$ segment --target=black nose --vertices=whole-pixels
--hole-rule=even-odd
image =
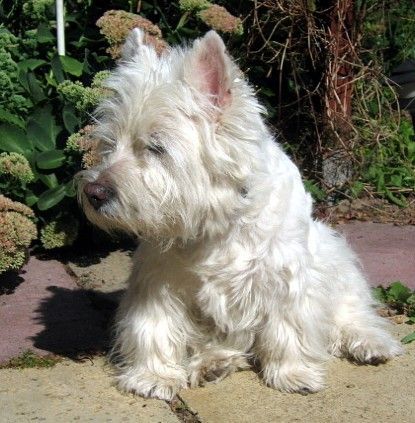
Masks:
[[[84,192],[88,199],[91,205],[97,210],[106,203],[113,197],[114,193],[110,188],[99,183],[93,182],[95,183],[87,183],[84,187]]]

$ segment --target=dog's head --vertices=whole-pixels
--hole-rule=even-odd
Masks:
[[[102,164],[78,174],[80,201],[88,218],[103,229],[121,229],[149,238],[164,240],[195,238],[207,232],[222,231],[248,200],[250,178],[260,161],[259,134],[265,130],[260,115],[261,109],[238,68],[227,54],[222,40],[213,30],[194,42],[191,47],[169,49],[159,57],[151,46],[145,45],[142,31],[137,29],[132,31],[124,47],[122,60],[106,84],[114,94],[101,103],[96,112],[97,122],[95,136],[99,141],[98,149]]]

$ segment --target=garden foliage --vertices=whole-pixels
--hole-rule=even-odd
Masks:
[[[222,33],[229,48],[247,74],[269,112],[269,121],[278,131],[282,142],[306,172],[308,189],[321,201],[326,195],[326,187],[321,184],[321,165],[319,156],[326,141],[320,130],[323,124],[321,98],[325,61],[320,59],[329,51],[324,31],[328,29],[324,15],[332,3],[316,1],[272,1],[256,2],[191,0],[159,1],[126,1],[66,0],[66,57],[57,56],[56,44],[55,2],[51,0],[0,0],[0,155],[0,193],[33,209],[34,215],[30,215],[40,229],[40,241],[46,249],[72,244],[79,227],[73,176],[78,170],[96,164],[91,113],[101,98],[111,94],[105,87],[105,79],[119,57],[122,43],[130,29],[139,26],[145,31],[147,40],[160,52],[169,45],[198,37],[211,27]],[[353,71],[355,76],[352,124],[353,149],[346,152],[352,157],[357,174],[344,189],[354,196],[369,189],[403,206],[414,187],[415,146],[411,124],[394,107],[396,100],[393,90],[384,75],[403,60],[415,57],[414,12],[411,1],[377,3],[373,0],[359,0],[355,6],[357,23],[359,58]]]

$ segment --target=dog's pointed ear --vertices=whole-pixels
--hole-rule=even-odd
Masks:
[[[185,74],[186,81],[198,91],[208,97],[212,104],[220,108],[225,107],[231,102],[231,71],[232,65],[231,60],[226,52],[226,48],[220,36],[214,31],[209,31],[203,38],[196,40],[190,53],[189,61],[186,63]]]
[[[122,49],[121,60],[124,61],[133,61],[138,59],[142,56],[152,56],[156,55],[155,51],[153,46],[146,44],[145,39],[145,34],[143,30],[139,28],[133,28],[126,39]]]

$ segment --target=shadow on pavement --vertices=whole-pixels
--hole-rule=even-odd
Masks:
[[[53,286],[46,288],[52,294],[47,298],[43,299],[35,311],[36,315],[35,320],[45,328],[32,338],[33,344],[36,348],[73,359],[81,358],[87,354],[105,353],[108,349],[110,338],[111,325],[122,291],[117,291],[107,294],[91,290],[74,290]]]
[[[4,273],[0,274],[0,295],[9,295],[13,294],[18,286],[23,282],[24,282],[24,278],[20,276],[17,272],[9,271]],[[20,272],[20,274],[24,273],[25,272]]]

